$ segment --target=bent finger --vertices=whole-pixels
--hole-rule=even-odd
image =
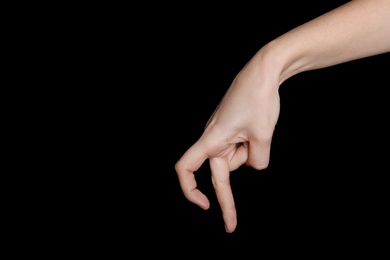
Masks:
[[[207,156],[205,152],[197,142],[194,145],[190,147],[176,163],[175,166],[175,170],[177,174],[181,188],[186,198],[193,203],[204,209],[209,209],[210,205],[208,198],[197,188],[197,184],[194,173],[197,171],[207,158]]]
[[[270,157],[271,139],[262,139],[260,140],[252,140],[249,144],[249,151],[247,163],[249,166],[254,168],[258,170],[260,170],[264,169],[268,167]]]
[[[229,167],[230,171],[233,171],[240,167],[241,165],[245,164],[248,159],[248,147],[247,143],[242,143],[244,144],[239,144],[239,145],[233,153],[228,157],[229,159]]]

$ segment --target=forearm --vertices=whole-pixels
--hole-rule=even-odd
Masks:
[[[358,59],[383,53],[390,51],[390,0],[355,0],[337,8],[302,25],[282,35],[265,46],[254,56],[250,63],[256,67],[260,66],[264,70],[272,70],[278,74],[279,85],[284,81],[296,74],[305,71],[327,67],[349,61]],[[264,64],[268,64],[266,69]]]

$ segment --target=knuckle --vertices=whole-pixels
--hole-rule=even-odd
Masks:
[[[262,170],[268,168],[269,164],[269,162],[267,161],[263,161],[265,162],[257,162],[253,164],[249,165],[250,166],[255,169],[258,170]]]

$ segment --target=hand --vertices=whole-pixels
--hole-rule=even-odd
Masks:
[[[230,172],[245,164],[259,170],[266,168],[269,163],[271,141],[274,129],[278,119],[280,106],[278,89],[279,83],[278,78],[273,79],[265,76],[257,66],[248,64],[235,78],[221,102],[209,120],[201,137],[182,156],[175,166],[181,188],[186,198],[205,210],[210,207],[209,199],[198,189],[194,174],[208,158],[212,175],[212,183],[223,214],[226,232],[230,233],[235,230],[237,223],[237,217],[234,199],[230,184]]]

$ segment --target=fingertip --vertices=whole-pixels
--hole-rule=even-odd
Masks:
[[[225,229],[227,233],[233,233],[235,230],[237,226],[237,221],[236,212],[234,211],[235,212],[231,212],[231,214],[224,214],[224,219]]]
[[[229,224],[225,223],[225,229],[226,233],[233,233],[235,231],[236,227],[236,225]]]
[[[210,204],[207,198],[206,201],[203,201],[202,199],[202,201],[198,203],[198,206],[205,210],[208,210],[210,208]]]
[[[210,207],[210,203],[208,199],[200,190],[196,189],[187,194],[187,199],[201,208],[205,210],[209,209]]]
[[[205,210],[208,210],[210,207],[210,203],[206,196],[204,194],[200,194],[197,198],[196,202],[194,203],[196,204],[200,207]]]

